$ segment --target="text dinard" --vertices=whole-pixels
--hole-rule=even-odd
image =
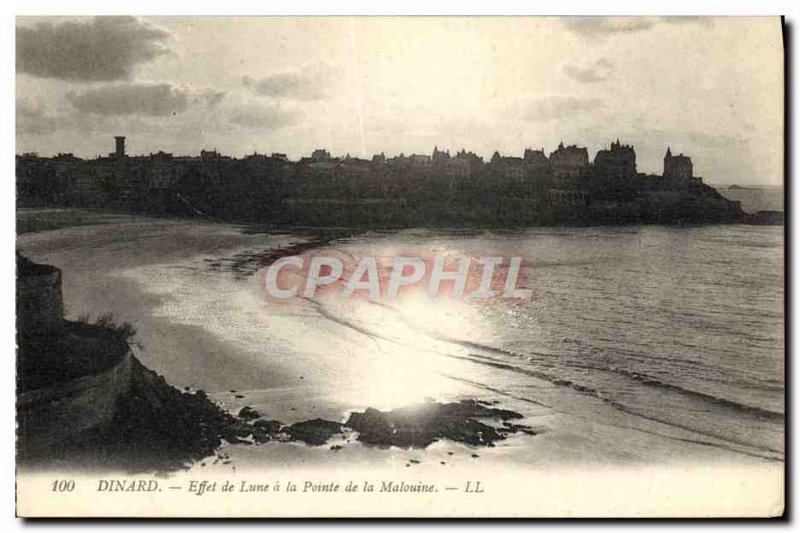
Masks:
[[[230,481],[191,480],[187,485],[173,485],[165,487],[156,480],[105,480],[98,480],[97,492],[157,492],[166,490],[184,490],[197,495],[220,492],[256,493],[277,492],[308,493],[338,493],[361,492],[396,493],[430,493],[438,491],[435,485],[421,482],[415,482],[411,483],[403,481],[382,480],[374,483],[370,482],[358,482],[351,481],[346,483],[334,482],[304,481],[299,483],[289,482],[260,483],[243,480],[236,484]]]

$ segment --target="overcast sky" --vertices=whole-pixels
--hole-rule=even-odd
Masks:
[[[126,135],[131,155],[163,150],[177,154],[196,154],[205,147],[238,156],[254,152],[286,152],[293,160],[321,146],[338,155],[430,153],[434,146],[455,151],[463,147],[487,158],[496,150],[505,155],[521,155],[525,147],[544,148],[548,154],[561,142],[588,146],[591,155],[617,138],[636,147],[639,171],[660,173],[665,147],[692,156],[697,174],[714,183],[781,184],[783,159],[783,61],[780,19],[732,18],[699,19],[629,18],[456,18],[132,18],[17,18],[17,152],[38,151],[42,156],[65,151],[88,157],[113,151],[113,135]]]

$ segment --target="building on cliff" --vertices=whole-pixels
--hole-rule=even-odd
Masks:
[[[683,153],[673,156],[670,148],[668,146],[664,159],[663,177],[668,179],[685,180],[693,179],[693,165],[690,157],[686,156]]]
[[[521,182],[524,178],[525,174],[524,169],[524,162],[523,158],[511,156],[502,156],[496,151],[492,157],[489,164],[491,170],[494,175],[510,181]]]
[[[468,152],[462,148],[456,155],[449,160],[447,169],[450,173],[456,176],[464,178],[470,178],[477,174],[484,163],[482,158],[472,152]]]
[[[594,188],[603,190],[605,192],[620,192],[635,188],[637,175],[636,154],[633,145],[622,145],[618,138],[616,142],[612,142],[609,149],[605,149],[598,151],[595,157],[592,170],[592,180]]]
[[[551,153],[549,160],[552,174],[556,181],[565,185],[573,185],[588,177],[589,169],[589,161],[588,150],[584,147],[579,147],[575,145],[565,146],[561,142],[557,149]]]
[[[523,160],[526,171],[526,174],[530,175],[548,171],[550,166],[550,162],[544,152],[544,149],[536,150],[525,148],[523,155]]]

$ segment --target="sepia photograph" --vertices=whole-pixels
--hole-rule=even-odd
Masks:
[[[785,513],[786,424],[785,21],[779,16],[25,16],[15,17],[16,506],[19,517],[659,518],[780,517]]]

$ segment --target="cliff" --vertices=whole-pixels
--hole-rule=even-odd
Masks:
[[[64,321],[60,270],[52,266],[36,264],[18,255],[17,284],[17,454],[20,464],[41,466],[67,463],[72,467],[97,467],[105,464],[132,470],[163,470],[179,468],[188,462],[211,454],[220,446],[224,428],[235,422],[235,418],[218,407],[201,390],[193,394],[180,392],[138,361],[129,342],[135,332],[130,326],[115,324],[110,317],[102,317],[95,323]]]
[[[450,194],[431,195],[423,190],[400,198],[364,199],[297,198],[287,200],[280,210],[273,211],[269,214],[278,224],[312,226],[344,226],[360,228],[403,228],[423,226],[466,227],[584,226],[599,225],[737,223],[748,220],[738,202],[726,199],[714,189],[701,183],[693,183],[683,188],[634,188],[615,194],[600,193],[586,189],[558,189],[539,194],[516,194],[512,191],[493,190],[477,194],[471,190],[455,191]]]

